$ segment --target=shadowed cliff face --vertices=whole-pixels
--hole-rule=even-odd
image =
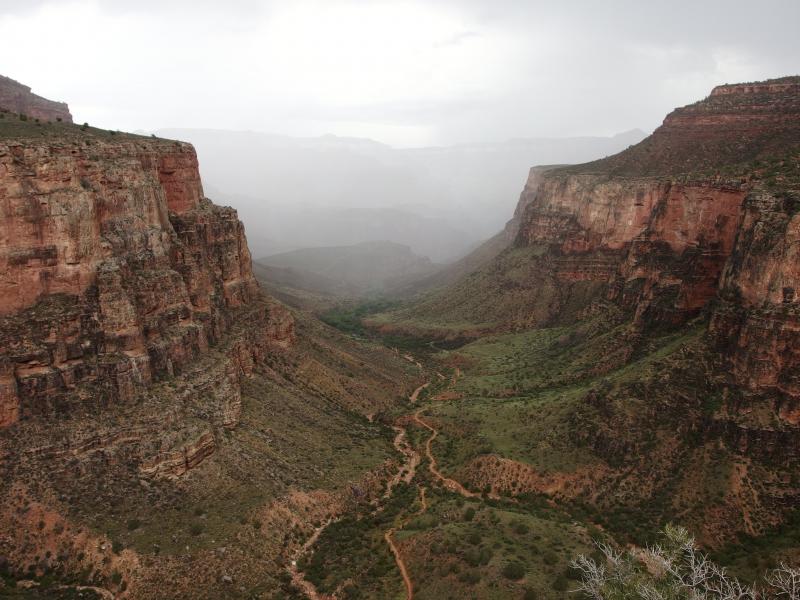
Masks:
[[[235,312],[263,301],[254,277],[243,228],[233,209],[217,207],[204,198],[193,147],[177,142],[122,136],[88,135],[54,142],[25,138],[0,141],[0,217],[3,231],[0,246],[0,337],[2,341],[0,388],[0,424],[7,425],[24,416],[49,414],[77,401],[76,386],[92,383],[111,404],[131,402],[140,388],[160,376],[173,375],[224,337],[235,321]],[[292,336],[291,318],[276,305],[258,316],[255,327],[266,338],[288,342]]]

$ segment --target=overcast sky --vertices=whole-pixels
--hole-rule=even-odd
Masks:
[[[109,128],[140,131],[172,127],[248,129],[293,135],[335,134],[368,137],[397,146],[437,145],[536,136],[608,135],[633,128],[654,129],[670,109],[704,97],[715,84],[796,74],[800,71],[800,0],[653,1],[414,0],[277,0],[143,0],[129,1],[57,0],[0,0],[0,72],[32,86],[35,93],[68,102],[77,121]]]

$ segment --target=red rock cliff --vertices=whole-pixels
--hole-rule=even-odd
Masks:
[[[532,172],[514,219],[520,223],[516,244],[546,248],[543,260],[554,279],[564,282],[591,281],[600,284],[606,297],[633,311],[641,327],[681,323],[713,305],[711,331],[743,386],[756,390],[776,390],[800,399],[800,273],[798,269],[800,226],[800,78],[787,78],[768,82],[717,87],[706,100],[672,112],[650,138],[617,156],[580,166]],[[551,318],[557,317],[564,300],[552,302]]]
[[[0,425],[8,425],[21,418],[58,412],[85,401],[114,403],[134,401],[138,391],[158,377],[176,374],[222,339],[240,318],[252,319],[252,331],[278,343],[292,340],[291,317],[275,304],[262,309],[264,299],[253,276],[243,227],[234,209],[218,207],[203,197],[195,152],[189,144],[117,134],[113,136],[74,128],[74,135],[45,139],[21,136],[0,140]],[[255,337],[248,346],[253,353],[264,353]],[[241,360],[241,347],[232,359]]]
[[[5,76],[0,75],[0,109],[24,115],[44,121],[60,121],[72,123],[72,116],[69,111],[67,104],[48,100],[32,93],[31,88]]]

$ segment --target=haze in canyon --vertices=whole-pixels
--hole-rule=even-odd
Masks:
[[[456,0],[198,1],[0,0],[0,44],[6,49],[0,82],[0,598],[19,600],[450,600],[800,600],[800,82],[797,2],[544,2]]]

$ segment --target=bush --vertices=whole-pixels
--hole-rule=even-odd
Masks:
[[[798,599],[797,585],[800,580],[800,569],[782,565],[764,575],[764,585],[757,591],[726,573],[724,569],[708,559],[697,547],[694,540],[685,528],[668,525],[662,532],[662,542],[636,554],[620,552],[609,544],[597,543],[603,553],[605,561],[598,563],[583,554],[572,562],[573,566],[582,573],[578,588],[587,598],[711,598],[720,600],[754,598],[761,600]],[[652,565],[660,565],[658,570],[651,569]]]
[[[122,581],[122,576],[120,572],[115,570],[112,574],[111,579],[112,583],[115,585],[119,585]]]
[[[525,591],[523,596],[523,600],[538,600],[539,597],[537,592],[533,589],[530,588]]]
[[[464,513],[463,517],[464,521],[471,521],[474,519],[476,512],[474,508],[473,507],[469,507]]]
[[[521,563],[517,562],[508,562],[504,567],[502,571],[503,576],[509,579],[513,580],[517,580],[522,579],[525,575],[525,567]]]
[[[554,581],[552,585],[553,590],[562,592],[568,590],[569,586],[568,580],[562,575],[557,577]]]
[[[515,534],[516,533],[522,535],[526,534],[529,532],[529,528],[526,524],[522,523],[517,523],[514,527]]]
[[[190,526],[190,532],[192,536],[197,536],[201,534],[204,530],[203,525],[202,525],[198,523],[195,523]]]
[[[129,531],[133,531],[140,528],[140,522],[138,518],[133,518],[127,521],[127,528]]]
[[[480,580],[480,575],[472,571],[465,571],[458,576],[458,580],[463,583],[466,583],[470,585],[476,585]]]
[[[124,546],[121,541],[117,540],[113,540],[112,543],[112,551],[116,554],[117,554],[121,553],[124,548]]]

